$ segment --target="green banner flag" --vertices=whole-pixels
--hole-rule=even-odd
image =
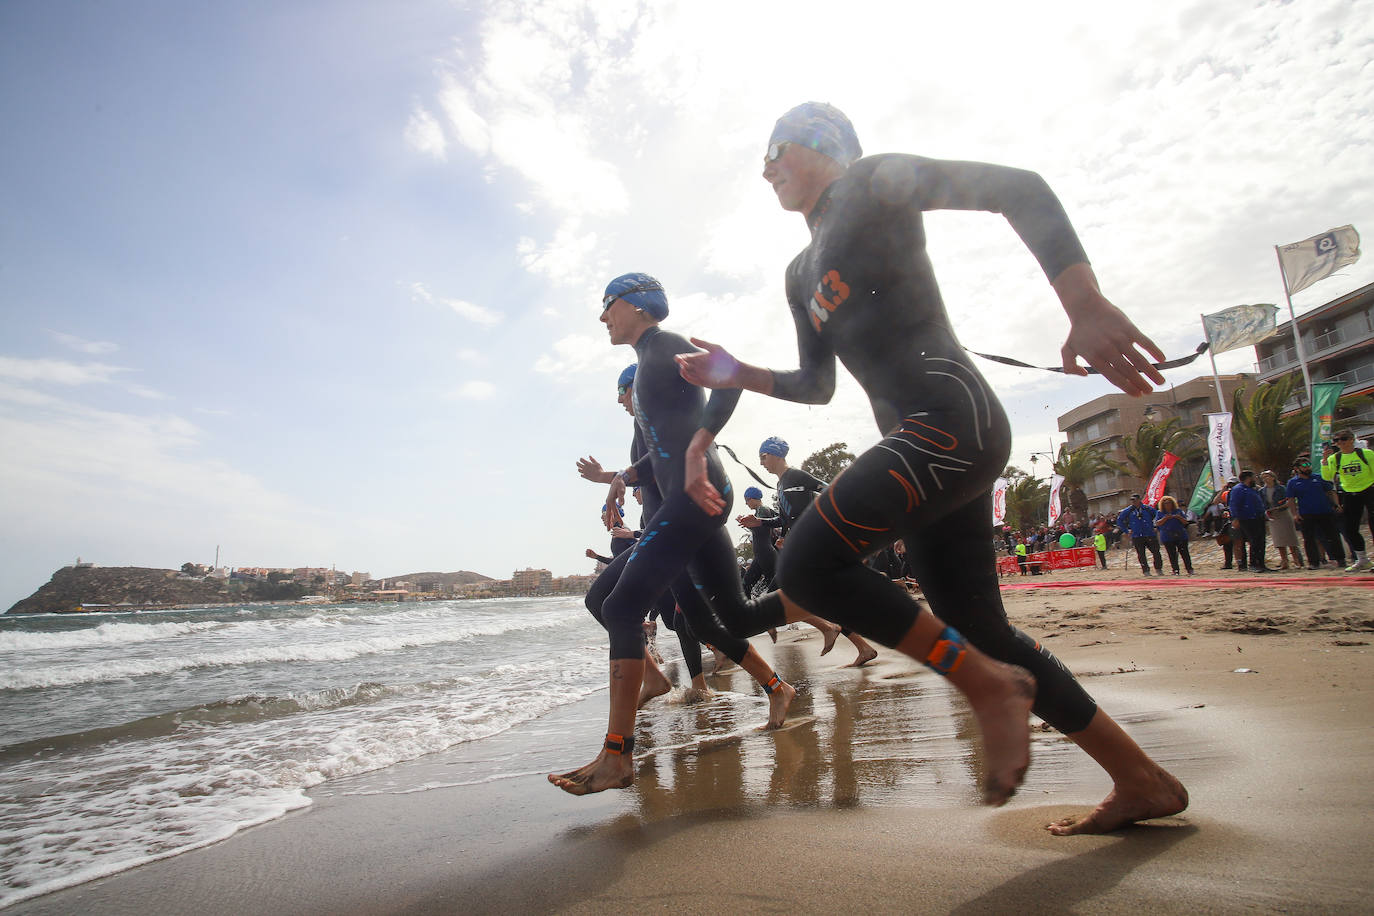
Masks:
[[[1336,405],[1344,386],[1344,382],[1322,382],[1312,384],[1312,399],[1310,456],[1315,467],[1320,462],[1322,453],[1322,443],[1331,441],[1333,420]]]
[[[1215,495],[1216,491],[1212,484],[1212,475],[1210,465],[1204,465],[1201,473],[1188,503],[1188,509],[1199,516],[1203,514]]]

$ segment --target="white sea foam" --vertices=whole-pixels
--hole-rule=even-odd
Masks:
[[[250,643],[240,648],[182,653],[162,651],[140,658],[124,654],[95,662],[25,667],[11,666],[0,672],[0,691],[67,686],[175,673],[198,668],[244,666],[267,663],[340,662],[364,656],[561,626],[581,621],[564,611],[513,617],[490,617],[484,620],[465,621],[447,616],[445,625],[433,624],[406,632],[388,623],[385,634],[375,632],[382,627],[368,626],[361,629],[370,635],[356,635],[360,628],[345,626],[343,621],[326,617],[292,621],[273,621],[226,625],[214,634],[218,643],[238,641]],[[264,644],[260,636],[270,629],[288,637],[304,629],[317,630],[311,641]],[[342,635],[334,640],[319,640],[318,631],[324,627]],[[252,639],[235,639],[250,635]]]
[[[12,838],[0,865],[0,906],[218,841],[247,826],[263,822],[310,803],[304,791],[329,779],[367,772],[492,736],[604,688],[605,657],[601,652],[567,651],[431,684],[393,685],[366,704],[338,705],[327,691],[301,695],[300,713],[246,722],[194,722],[156,739],[109,742],[75,752],[14,761],[6,767],[7,796],[0,802],[0,833]]]
[[[53,649],[75,649],[101,646],[126,645],[204,632],[225,627],[224,623],[217,621],[197,621],[142,624],[107,622],[90,628],[51,632],[0,631],[0,651],[30,652]]]

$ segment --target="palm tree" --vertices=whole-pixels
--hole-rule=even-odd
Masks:
[[[1126,456],[1126,469],[1131,471],[1145,486],[1166,452],[1172,453],[1181,462],[1204,455],[1206,449],[1203,429],[1199,427],[1183,427],[1181,418],[1173,417],[1161,422],[1144,422],[1138,428],[1135,434],[1124,437],[1123,444]]]
[[[1049,500],[1049,488],[1048,483],[1026,475],[1011,481],[1008,487],[1006,497],[1006,523],[1016,530],[1021,530],[1043,523],[1047,515]]]
[[[1243,386],[1234,391],[1232,409],[1232,432],[1238,456],[1243,467],[1276,469],[1282,479],[1296,455],[1308,449],[1311,425],[1310,410],[1301,410],[1287,417],[1283,416],[1284,405],[1301,382],[1297,375],[1289,375],[1273,382],[1259,385],[1250,397],[1241,403],[1247,389]]]
[[[1060,447],[1058,456],[1053,465],[1053,471],[1064,479],[1060,490],[1067,492],[1069,507],[1081,518],[1086,518],[1088,507],[1087,498],[1082,488],[1097,475],[1105,471],[1121,472],[1125,469],[1118,463],[1107,457],[1101,444],[1087,444],[1071,452],[1065,442]]]

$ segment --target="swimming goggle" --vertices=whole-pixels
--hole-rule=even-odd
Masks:
[[[631,386],[627,385],[618,385],[617,388],[618,396],[623,396],[631,390]]]
[[[783,155],[787,147],[791,145],[791,141],[780,141],[769,146],[764,160],[769,163],[778,161]]]
[[[631,288],[608,294],[603,297],[603,312],[611,306],[615,300],[636,293],[652,291],[663,291],[662,285],[658,283],[642,284]]]

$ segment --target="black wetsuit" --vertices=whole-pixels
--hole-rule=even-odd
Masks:
[[[773,527],[764,523],[751,529],[753,558],[743,576],[743,591],[746,596],[750,595],[757,583],[762,582],[766,585],[772,582],[775,574],[776,562],[775,536]],[[752,511],[755,516],[766,522],[774,521],[778,514],[764,504]]]
[[[900,537],[906,542],[908,563],[933,610],[989,656],[1031,669],[1038,683],[1035,712],[1063,732],[1081,731],[1095,714],[1096,705],[1058,660],[1008,623],[1000,598],[995,552],[989,539],[993,485],[1009,456],[1010,428],[1002,407],[954,335],[926,251],[922,211],[940,208],[1002,212],[1051,278],[1087,258],[1057,199],[1037,174],[998,166],[883,154],[858,161],[825,190],[809,218],[813,241],[788,267],[785,289],[797,332],[800,367],[774,373],[773,396],[801,403],[826,403],[833,394],[836,356],[865,389],[884,439],[839,475],[791,530],[779,561],[779,581],[786,594],[811,612],[844,624],[886,645],[895,646],[914,624],[918,607],[901,587],[861,563],[864,556]]]
[[[695,589],[689,577],[684,573],[678,577],[650,608],[649,619],[661,618],[666,627],[674,631],[690,678],[694,678],[703,673],[701,645],[693,633],[684,616],[678,609],[679,602],[677,597],[679,593],[687,594],[689,602],[696,600]],[[643,513],[640,536],[647,523],[661,506],[662,500],[651,476],[645,476],[639,483],[643,500]],[[642,436],[636,424],[631,450],[631,463],[637,463],[645,452]],[[646,470],[646,475],[651,475],[651,470]]]
[[[655,326],[644,331],[635,345],[638,364],[633,391],[634,413],[647,452],[635,465],[640,480],[651,476],[662,502],[653,512],[633,550],[621,555],[600,575],[586,597],[587,606],[609,631],[611,659],[641,657],[644,651],[641,623],[646,609],[673,583],[674,593],[693,634],[740,663],[749,648],[747,640],[733,633],[744,628],[745,601],[733,547],[723,527],[730,514],[733,492],[713,445],[707,452],[708,478],[728,502],[723,514],[709,517],[684,493],[685,452],[698,427],[717,433],[724,426],[740,396],[739,390],[714,391],[707,402],[702,389],[684,382],[673,357],[678,353],[697,352],[684,338]]]

